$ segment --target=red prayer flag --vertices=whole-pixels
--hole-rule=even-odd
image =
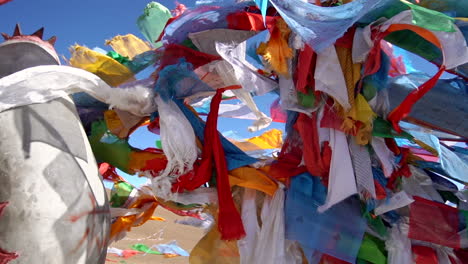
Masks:
[[[325,145],[323,150],[319,144],[319,137],[317,125],[317,113],[313,112],[311,118],[301,112],[299,115],[297,121],[294,127],[299,133],[303,141],[303,152],[305,164],[308,170],[312,175],[320,177],[327,177],[329,172],[329,167],[331,156],[331,150],[326,149],[328,145]]]
[[[330,255],[324,254],[323,255],[320,261],[320,264],[349,264],[349,262],[345,261],[342,260],[334,257]]]
[[[287,179],[294,176],[301,174],[307,171],[305,166],[300,165],[302,157],[302,150],[298,144],[292,141],[291,137],[288,137],[283,145],[282,149],[279,155],[277,160],[271,165],[269,172],[270,176],[276,179]]]
[[[212,99],[210,107],[210,112],[207,118],[204,134],[204,143],[202,153],[202,159],[200,164],[194,174],[180,176],[177,182],[173,184],[172,191],[176,191],[181,192],[183,189],[190,190],[197,188],[208,181],[212,174],[213,160],[215,164],[219,206],[218,218],[219,217],[218,227],[221,234],[221,239],[226,240],[237,240],[245,236],[245,232],[241,218],[232,198],[229,180],[227,164],[225,154],[217,127],[217,123],[219,107],[222,97],[222,93],[229,88],[223,88],[217,90],[215,95]]]
[[[298,61],[297,65],[298,65],[297,69],[295,73],[296,86],[296,90],[304,94],[308,94],[309,92],[307,88],[314,85],[314,76],[316,59],[316,55],[310,46],[305,45],[304,49],[299,52]]]
[[[413,254],[413,258],[415,262],[415,264],[438,264],[438,258],[435,250],[429,247],[416,245],[413,245],[412,248]]]
[[[230,14],[226,17],[228,24],[228,28],[237,30],[256,31],[262,31],[266,29],[271,29],[276,23],[277,17],[266,16],[266,23],[267,27],[266,28],[261,14],[257,14],[243,11]]]
[[[209,63],[213,61],[220,60],[221,57],[201,52],[194,50],[182,45],[174,44],[170,44],[165,46],[163,50],[158,50],[155,52],[163,52],[159,62],[160,66],[160,69],[162,69],[166,66],[175,64],[179,63],[179,59],[184,59],[193,65],[194,69]]]
[[[468,263],[468,250],[460,249],[455,249],[454,252],[456,256],[461,262],[462,263]],[[451,260],[453,264],[457,264],[459,263],[455,263]]]
[[[412,198],[415,200],[410,206],[410,221],[408,238],[429,242],[453,248],[460,248],[460,237],[458,233],[459,223],[459,213],[457,209],[444,204],[428,200],[416,196]]]

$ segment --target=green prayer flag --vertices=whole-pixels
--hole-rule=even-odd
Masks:
[[[116,182],[112,188],[110,202],[111,207],[120,207],[124,205],[131,193],[134,188],[135,187],[126,182]]]
[[[156,140],[155,144],[158,149],[162,149],[162,144],[161,140]]]
[[[306,94],[299,92],[297,94],[298,99],[300,104],[305,107],[309,108],[313,108],[315,105],[315,96],[312,90],[308,94]]]
[[[356,260],[356,264],[369,264],[369,262],[365,260],[357,258],[359,259]]]
[[[414,137],[408,133],[403,131],[400,135],[394,130],[393,130],[392,126],[389,122],[385,120],[380,117],[378,117],[374,120],[373,124],[373,128],[372,135],[377,137],[388,138],[405,138],[411,141]]]
[[[364,216],[368,223],[371,228],[375,231],[381,236],[385,237],[387,234],[387,228],[384,224],[380,216],[373,217],[368,213],[370,212],[366,212],[365,211]]]
[[[367,234],[363,238],[361,246],[358,253],[358,259],[364,260],[370,263],[377,264],[386,264],[387,262],[387,258],[383,252],[385,252],[385,246],[384,242],[374,237]]]
[[[367,79],[371,79],[372,76],[366,76],[364,79],[362,90],[362,94],[367,101],[369,101],[376,96],[378,90],[372,82],[373,81],[367,81]]]
[[[409,6],[411,10],[413,18],[412,22],[416,25],[430,30],[437,31],[451,32],[455,32],[454,22],[454,18],[448,16],[444,14],[437,11],[433,10],[417,5],[411,3],[403,0],[402,2]]]
[[[386,37],[385,36],[385,40],[395,45],[408,51],[416,54],[429,61],[433,61],[443,57],[440,49],[417,34],[409,30],[404,30],[400,31],[393,32]]]
[[[106,55],[111,58],[126,66],[126,64],[130,61],[128,57],[123,56],[120,54],[114,51],[109,51]]]
[[[91,134],[88,138],[94,154],[96,158],[99,162],[106,162],[127,173],[129,173],[128,168],[129,159],[130,159],[131,148],[127,140],[118,138],[114,135],[108,131],[105,121],[101,120],[92,123],[91,128]]]
[[[145,253],[153,254],[158,255],[162,255],[162,253],[158,251],[153,250],[149,247],[147,245],[141,244],[135,244],[131,246],[132,249]]]
[[[138,27],[147,40],[156,48],[158,48],[163,45],[160,42],[156,43],[156,41],[160,35],[163,31],[167,22],[172,16],[170,11],[164,6],[159,3],[155,2],[150,2],[146,7],[143,14],[138,18],[137,23]]]

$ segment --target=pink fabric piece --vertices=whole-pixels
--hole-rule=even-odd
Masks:
[[[286,113],[284,111],[281,107],[279,101],[279,99],[276,99],[272,104],[270,107],[270,114],[273,122],[275,122],[286,123],[287,117]]]

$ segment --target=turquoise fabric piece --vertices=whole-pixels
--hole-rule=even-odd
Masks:
[[[136,56],[125,64],[132,72],[136,74],[140,72],[150,66],[155,64],[156,61],[158,57],[158,54],[151,50],[140,54]]]
[[[266,14],[269,0],[255,0],[255,2],[260,9],[265,26],[266,24]]]

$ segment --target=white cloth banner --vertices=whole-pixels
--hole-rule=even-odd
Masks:
[[[119,109],[127,111],[138,116],[146,116],[156,111],[153,93],[151,88],[141,86],[137,86],[125,88],[112,88],[97,76],[84,70],[67,66],[47,65],[28,68],[4,77],[0,79],[0,112],[16,107],[38,103],[45,103],[58,98],[67,96],[74,93],[84,92],[101,101]]]
[[[325,203],[324,205],[318,207],[318,212],[323,212],[352,195],[357,193],[356,179],[354,175],[353,168],[346,135],[342,132],[334,129],[330,129],[330,145],[332,149],[332,153],[329,177],[328,192]]]

